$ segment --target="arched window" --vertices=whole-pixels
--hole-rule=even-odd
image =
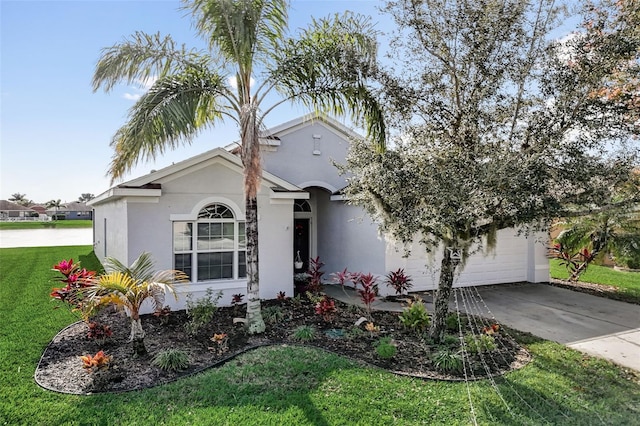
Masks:
[[[192,282],[228,279],[238,279],[246,277],[246,250],[245,227],[244,221],[237,221],[231,209],[223,204],[211,204],[201,209],[196,222],[173,222],[174,268],[185,272],[190,278]]]
[[[299,199],[295,199],[294,204],[294,212],[311,212],[311,207],[308,201],[309,200]]]

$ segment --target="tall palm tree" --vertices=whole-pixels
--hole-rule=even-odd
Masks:
[[[133,345],[134,352],[138,355],[145,355],[147,351],[144,342],[145,335],[140,318],[140,309],[145,300],[151,300],[156,311],[164,307],[166,290],[176,296],[172,283],[188,281],[188,277],[183,272],[175,270],[167,270],[154,272],[154,264],[149,253],[143,252],[133,263],[129,268],[114,258],[106,258],[104,264],[106,273],[88,280],[92,285],[86,289],[86,297],[97,306],[106,306],[112,304],[117,307],[126,308],[130,316],[131,327],[130,340]]]
[[[25,194],[17,193],[15,193],[11,195],[11,197],[7,200],[23,206],[26,206],[30,204],[33,204],[33,201],[28,199]]]
[[[385,129],[380,106],[367,82],[375,69],[376,33],[368,19],[351,14],[316,20],[295,39],[287,35],[288,5],[287,0],[192,0],[184,2],[184,8],[191,13],[198,33],[208,44],[208,50],[203,52],[176,46],[170,36],[151,35],[139,32],[120,43],[103,50],[94,74],[93,88],[109,91],[120,82],[135,83],[157,77],[151,88],[131,109],[127,123],[117,131],[111,143],[115,151],[109,172],[113,179],[120,178],[141,159],[148,159],[190,141],[199,132],[224,120],[231,120],[238,125],[241,140],[240,154],[244,167],[244,183],[247,253],[247,325],[250,333],[261,333],[265,327],[261,314],[259,294],[257,198],[261,173],[259,136],[265,117],[276,107],[286,102],[297,102],[319,113],[349,114],[357,123],[364,122],[368,135],[382,148],[385,140]],[[267,105],[273,93],[279,98]]]

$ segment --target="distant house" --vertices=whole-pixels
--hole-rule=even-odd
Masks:
[[[39,216],[38,212],[36,210],[5,200],[0,200],[0,220],[8,221],[31,220],[37,220]]]
[[[66,204],[62,207],[57,210],[53,209],[49,209],[46,213],[53,218],[55,214],[57,217],[63,216],[65,220],[92,220],[93,214],[92,208],[81,202],[71,202]]]
[[[416,246],[410,258],[404,258],[396,246],[379,235],[377,226],[360,207],[349,205],[339,191],[346,185],[345,177],[339,174],[332,161],[344,162],[351,139],[361,137],[333,119],[311,119],[303,117],[268,130],[262,140],[263,175],[258,195],[259,229],[260,297],[266,299],[275,298],[280,291],[292,296],[294,288],[293,274],[307,269],[309,259],[319,256],[324,263],[325,278],[337,271],[369,272],[382,277],[390,271],[402,268],[413,277],[415,291],[437,288],[437,274],[426,266],[429,258],[423,250]],[[152,253],[157,269],[180,269],[189,275],[192,283],[179,286],[180,301],[171,307],[184,308],[185,295],[191,293],[197,298],[208,288],[225,292],[221,304],[228,304],[233,294],[244,293],[246,289],[243,172],[241,161],[230,146],[209,151],[109,189],[88,203],[94,210],[94,246],[96,255],[101,259],[109,255],[129,264],[143,251]],[[499,232],[496,252],[488,255],[478,254],[469,259],[455,286],[463,286],[527,281],[534,282],[548,281],[549,269],[545,244],[532,237],[516,236],[515,230],[503,230]],[[302,268],[296,269],[294,263],[298,255],[303,262]],[[382,282],[379,289],[384,292],[387,288]],[[436,255],[432,265],[440,264]]]

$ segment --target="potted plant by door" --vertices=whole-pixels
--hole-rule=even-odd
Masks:
[[[294,267],[296,270],[301,269],[302,269],[303,265],[303,262],[300,256],[300,251],[297,251],[296,258],[295,256],[294,263]]]

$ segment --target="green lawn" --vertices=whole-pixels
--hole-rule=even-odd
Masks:
[[[259,349],[241,356],[223,366],[174,383],[147,390],[117,394],[83,396],[65,395],[43,390],[34,383],[33,376],[38,360],[45,346],[58,331],[74,319],[70,314],[49,301],[53,264],[63,258],[74,258],[90,269],[99,266],[88,245],[79,247],[0,249],[0,320],[0,424],[49,425],[53,424],[104,425],[200,425],[358,425],[473,424],[473,417],[480,425],[601,424],[637,424],[640,417],[640,378],[605,361],[586,356],[557,344],[526,336],[519,337],[534,356],[534,361],[524,368],[492,382],[485,380],[468,384],[427,381],[396,376],[386,371],[362,366],[324,351],[299,347],[276,347]]]
[[[617,287],[619,292],[626,296],[640,300],[640,272],[633,272],[619,271],[611,268],[590,264],[587,271],[580,276],[580,281],[591,283],[607,285]],[[552,259],[550,262],[550,274],[552,278],[566,280],[569,275],[565,267],[561,265],[559,259]]]
[[[92,220],[62,220],[60,221],[49,221],[45,222],[39,221],[32,221],[0,222],[0,230],[7,229],[7,230],[22,229],[33,229],[56,228],[92,228]]]

